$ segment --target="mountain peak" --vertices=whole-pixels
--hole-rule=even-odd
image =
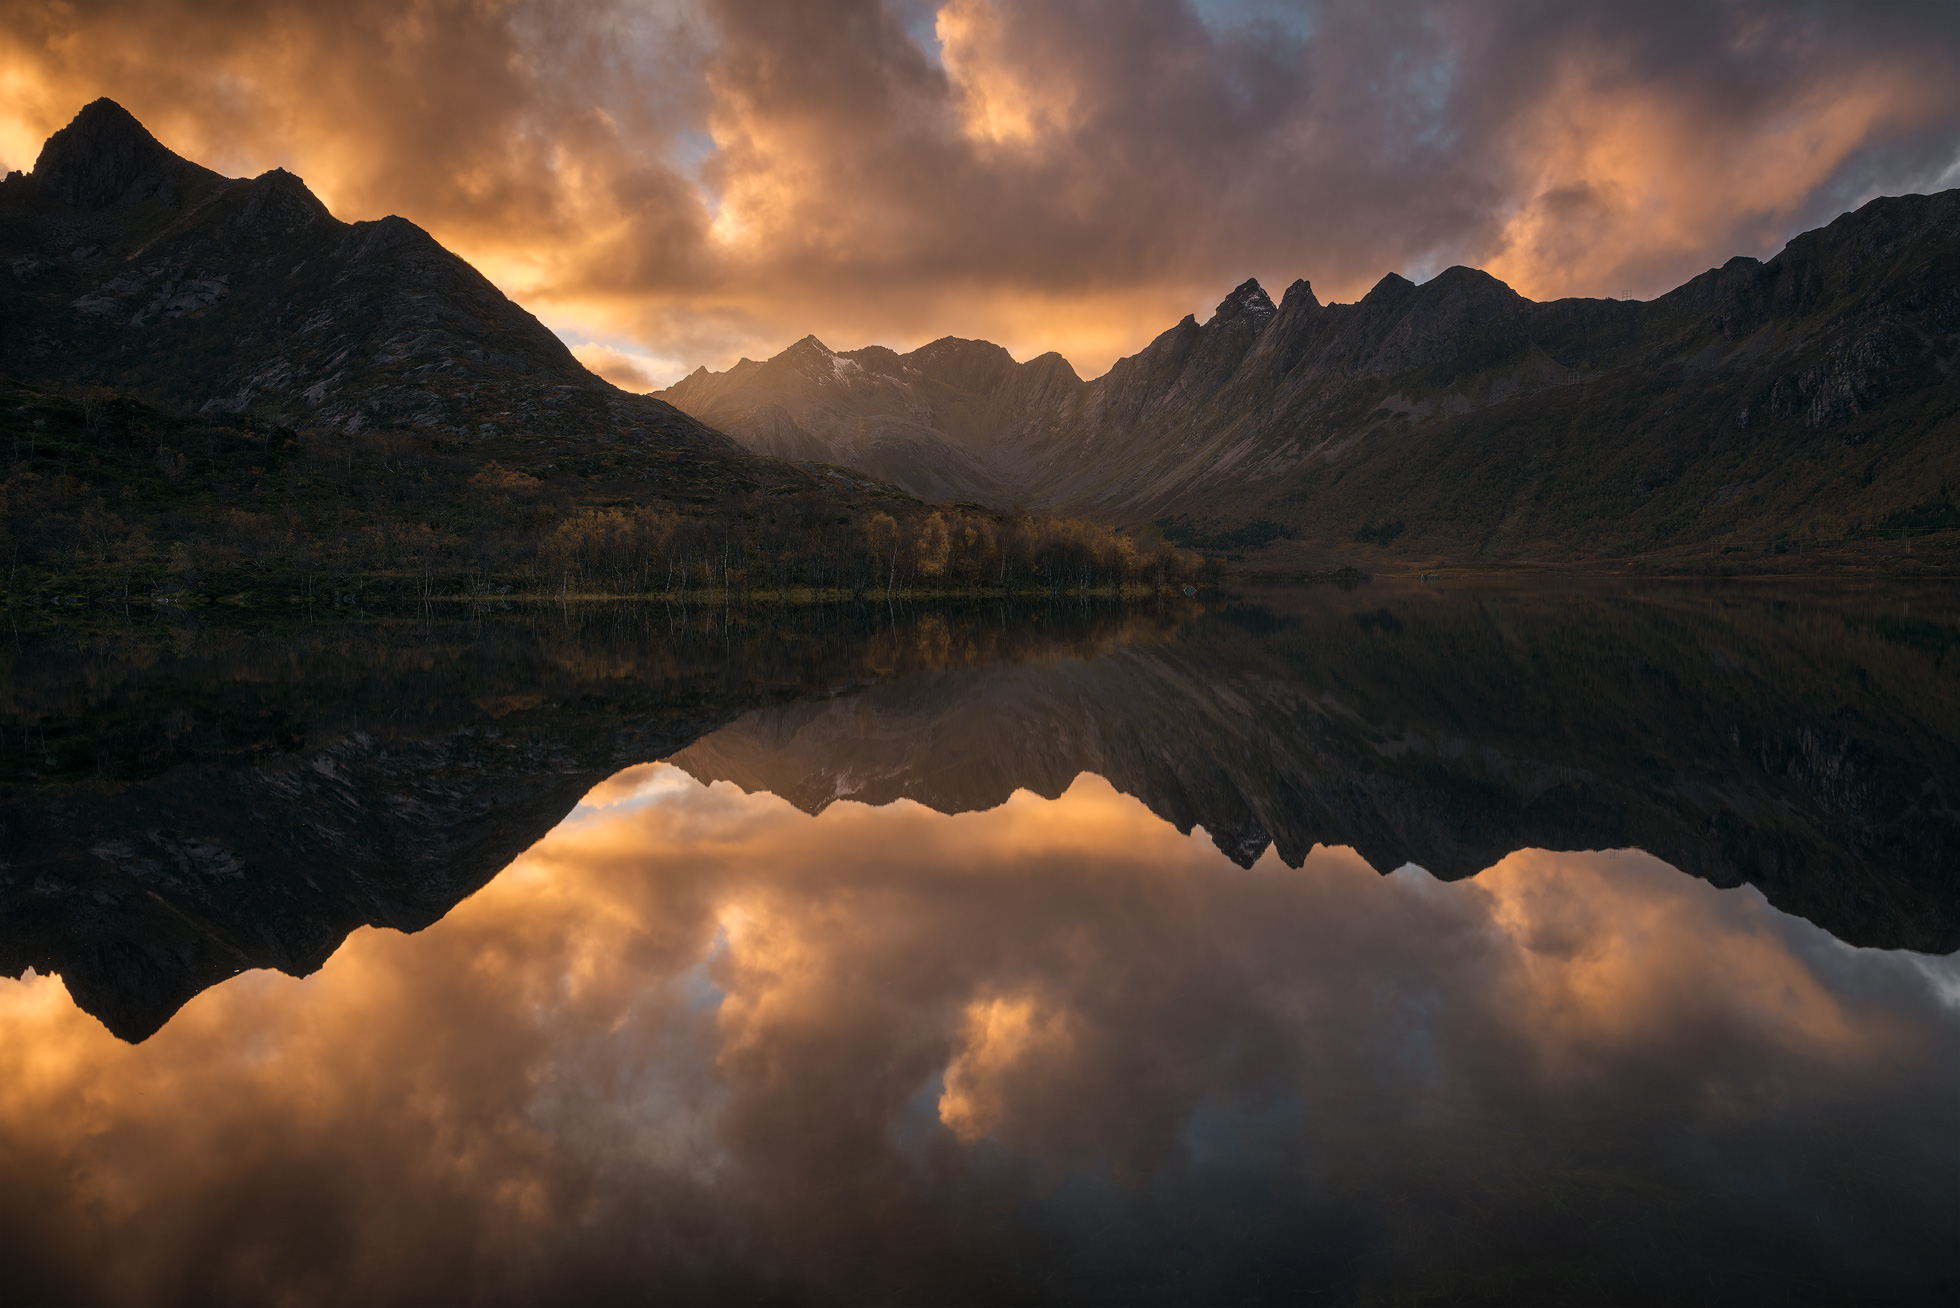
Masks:
[[[168,201],[174,198],[172,182],[183,172],[206,173],[163,147],[133,115],[111,99],[101,98],[84,107],[69,124],[47,139],[32,173],[43,195],[79,207],[97,209],[136,204],[159,194]]]
[[[1214,318],[1229,321],[1250,319],[1262,324],[1277,312],[1276,307],[1256,278],[1249,278],[1233,290],[1217,307]]]
[[[1302,305],[1314,308],[1320,307],[1320,303],[1307,280],[1303,278],[1294,281],[1285,292],[1282,301],[1282,310],[1291,305]]]
[[[1506,283],[1485,271],[1461,265],[1453,265],[1437,275],[1424,285],[1430,288],[1483,295],[1495,295],[1518,299],[1516,292]]]
[[[250,185],[247,200],[236,221],[239,227],[264,234],[298,231],[330,217],[324,205],[308,189],[301,178],[276,167],[254,179]]]
[[[1379,304],[1390,299],[1399,299],[1416,288],[1416,284],[1397,273],[1391,272],[1386,274],[1364,295],[1359,303],[1364,304]]]

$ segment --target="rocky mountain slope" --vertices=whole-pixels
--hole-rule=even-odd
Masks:
[[[1487,274],[1458,266],[1419,286],[1392,274],[1355,304],[1322,304],[1302,280],[1276,305],[1255,280],[1234,289],[1205,324],[1188,317],[1101,378],[1081,383],[1055,355],[1016,365],[994,346],[948,339],[903,356],[876,349],[834,355],[809,339],[773,361],[692,376],[664,394],[759,449],[773,437],[890,475],[910,490],[1078,512],[1135,525],[1157,519],[1189,539],[1282,536],[1472,557],[1585,556],[1684,546],[1757,549],[1871,533],[1960,527],[1950,491],[1960,472],[1960,192],[1880,199],[1792,242],[1767,263],[1740,257],[1653,301],[1527,300]],[[942,489],[903,465],[933,462]]]
[[[290,427],[354,433],[375,428],[412,429],[458,436],[571,435],[724,456],[738,452],[723,436],[659,400],[623,392],[583,369],[557,337],[419,227],[398,216],[348,224],[335,219],[298,178],[277,168],[251,180],[226,179],[169,151],[121,107],[106,99],[94,102],[46,143],[31,174],[9,174],[0,194],[0,371],[31,382],[98,383],[185,413],[245,413]]]

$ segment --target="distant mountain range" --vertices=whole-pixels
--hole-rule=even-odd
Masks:
[[[420,228],[399,216],[349,224],[336,220],[298,177],[277,168],[247,181],[226,178],[170,152],[121,106],[101,98],[47,141],[31,174],[9,173],[0,192],[0,371],[25,379],[102,384],[188,414],[247,413],[283,424],[348,432],[388,427],[473,437],[501,434],[576,435],[718,455],[740,452],[719,433],[657,399],[623,392],[580,366],[560,339]]]
[[[946,338],[904,355],[876,346],[839,354],[810,335],[763,364],[745,358],[725,374],[700,369],[659,395],[754,450],[790,459],[816,460],[855,468],[931,501],[971,501],[999,508],[1065,500],[1047,492],[1043,470],[1085,388],[1065,358],[1053,352],[1020,364],[997,344]]]
[[[1321,304],[1305,281],[1295,281],[1277,307],[1256,280],[1237,287],[1203,325],[1190,316],[1089,383],[1055,353],[1020,363],[991,343],[947,338],[902,355],[879,346],[839,353],[810,336],[763,364],[745,359],[724,374],[699,370],[660,395],[756,451],[854,466],[925,498],[1076,512],[1133,525],[1159,520],[1185,538],[1254,544],[1277,536],[1488,557],[1599,555],[1684,545],[1759,548],[1873,532],[1960,526],[1951,498],[1960,465],[1960,191],[1877,200],[1793,241],[1768,263],[1739,257],[1650,302],[1570,299],[1537,304],[1480,271],[1455,266],[1420,286],[1391,273],[1356,304]]]

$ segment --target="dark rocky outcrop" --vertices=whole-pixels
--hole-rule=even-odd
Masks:
[[[171,208],[223,181],[218,175],[182,159],[166,149],[128,112],[109,99],[100,99],[85,107],[76,118],[46,141],[31,176],[42,197],[73,207],[93,210],[134,205],[155,198]]]

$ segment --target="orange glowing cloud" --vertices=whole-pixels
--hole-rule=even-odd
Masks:
[[[623,389],[643,393],[657,388],[648,370],[652,362],[643,356],[635,356],[612,347],[590,344],[580,344],[571,346],[571,352],[586,368]]]
[[[1026,146],[1068,131],[1077,90],[1074,81],[1057,69],[1031,67],[1016,59],[1007,42],[1001,10],[988,0],[950,0],[936,15],[935,32],[965,132],[974,139],[1009,146]]]
[[[1586,61],[1577,61],[1560,76],[1559,88],[1522,131],[1525,200],[1504,225],[1486,269],[1530,298],[1548,299],[1566,295],[1615,296],[1634,286],[1647,293],[1696,263],[1713,264],[1718,240],[1739,254],[1773,252],[1807,202],[1862,146],[1936,122],[1950,107],[1934,82],[1899,76],[1896,68],[1865,67],[1793,89],[1787,102],[1746,136],[1709,132],[1702,106],[1655,88],[1622,85]]]
[[[1850,1010],[1766,926],[1772,912],[1759,898],[1739,896],[1710,905],[1701,886],[1685,878],[1653,878],[1643,875],[1652,860],[1632,853],[1578,856],[1523,850],[1477,876],[1475,886],[1489,897],[1490,922],[1515,946],[1514,1000],[1541,1031],[1555,1034],[1540,1048],[1559,1060],[1561,1076],[1585,1076],[1609,1050],[1663,1037],[1654,1024],[1676,1022],[1697,994],[1728,986],[1737,1005],[1764,1018],[1769,1029],[1821,1059],[1872,1059],[1903,1038],[1896,1026]]]
[[[943,334],[991,337],[1023,357],[1056,348],[1089,377],[1252,273],[1276,288],[1305,275],[1325,299],[1354,298],[1390,269],[1421,276],[1455,262],[1484,266],[1532,296],[1660,291],[1737,253],[1768,256],[1787,235],[1877,193],[1949,184],[1960,147],[1960,23],[1945,6],[1366,4],[1189,4],[1182,0],[830,0],[787,6],[754,0],[560,6],[537,0],[434,0],[408,7],[371,0],[258,7],[147,0],[84,6],[30,0],[0,14],[0,162],[27,168],[42,140],[95,95],[118,98],[176,150],[232,174],[289,167],[347,220],[398,212],[423,225],[572,338],[610,342],[598,364],[636,386],[774,351],[810,332],[841,349],[874,342],[906,348]]]

